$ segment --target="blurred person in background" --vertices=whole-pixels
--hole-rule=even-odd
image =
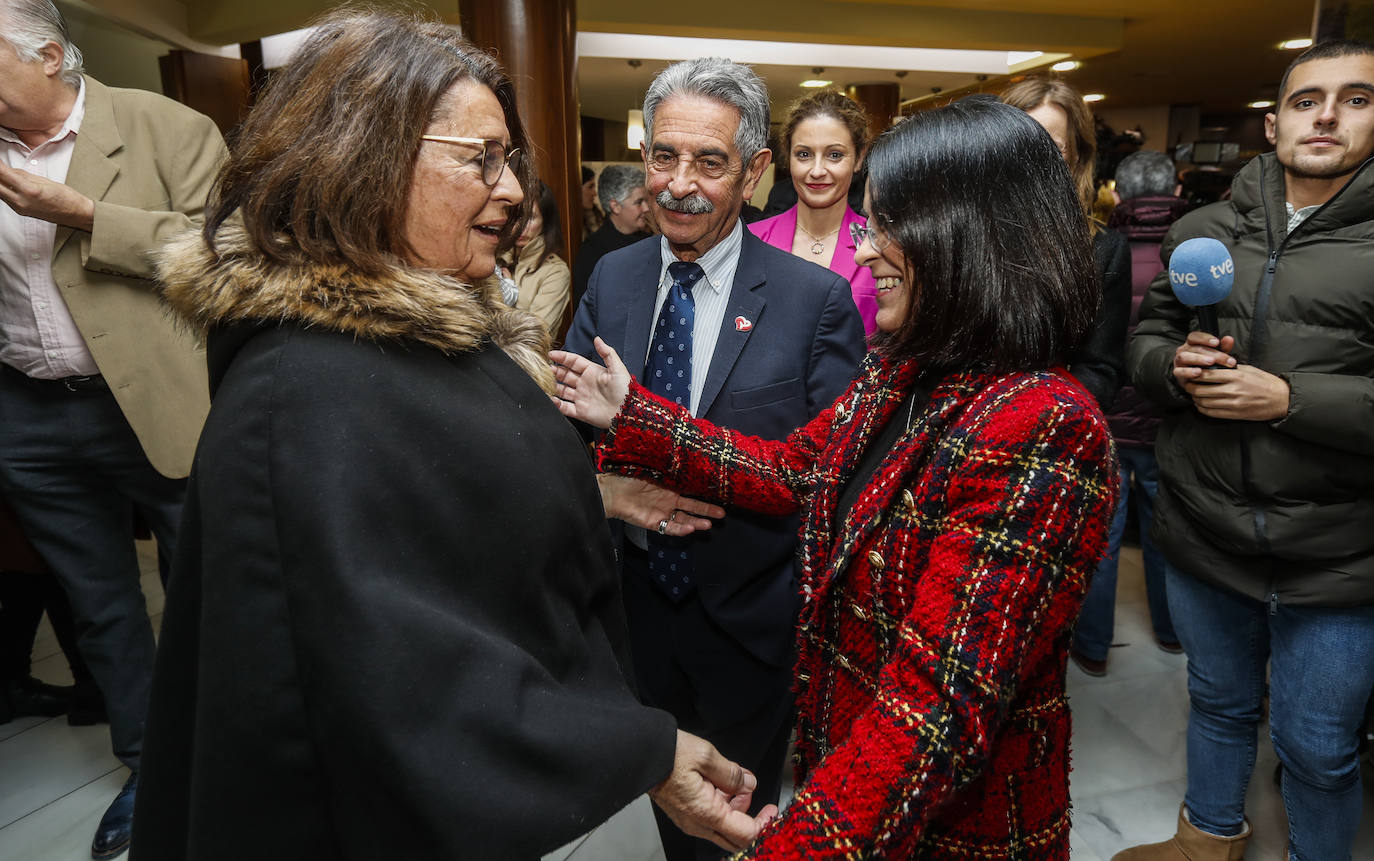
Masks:
[[[798,203],[779,215],[749,224],[749,229],[767,243],[825,267],[847,279],[868,336],[877,331],[874,319],[877,312],[876,286],[869,270],[855,262],[854,253],[857,246],[852,227],[866,223],[846,202],[856,173],[861,166],[868,141],[868,118],[860,105],[841,93],[828,90],[802,98],[792,106],[783,132],[782,143]]]
[[[1136,509],[1147,601],[1155,641],[1159,648],[1174,655],[1182,652],[1170,618],[1165,583],[1165,561],[1150,536],[1159,472],[1153,448],[1161,412],[1128,382],[1120,388],[1107,416],[1117,447],[1120,464],[1121,496],[1113,523],[1107,553],[1094,575],[1074,637],[1074,649],[1088,660],[1105,663],[1113,638],[1119,556],[1131,502]],[[1124,158],[1117,167],[1115,193],[1120,199],[1108,225],[1129,239],[1132,291],[1131,328],[1138,322],[1140,304],[1151,283],[1164,267],[1159,254],[1166,231],[1189,207],[1177,194],[1179,187],[1172,158],[1157,151],[1139,151]]]
[[[581,236],[583,240],[600,228],[604,220],[604,214],[597,204],[597,178],[595,173],[591,168],[584,165],[581,169],[581,197],[582,229]]]
[[[599,180],[599,196],[608,216],[600,228],[585,239],[578,252],[573,271],[573,309],[577,307],[586,289],[596,265],[607,254],[651,236],[648,228],[650,204],[645,184],[645,172],[640,166],[612,164],[603,168]]]
[[[506,261],[499,264],[498,273],[505,301],[513,307],[532,313],[544,323],[552,339],[558,340],[570,307],[571,287],[571,271],[559,255],[563,248],[561,224],[555,199],[549,185],[539,180],[538,192],[526,223]]]
[[[1100,294],[1092,299],[1097,321],[1092,333],[1067,360],[1070,371],[1106,411],[1124,379],[1124,358],[1127,326],[1131,304],[1131,274],[1129,246],[1123,236],[1089,216],[1092,251],[1101,284]],[[1003,102],[1023,110],[1044,127],[1059,148],[1074,181],[1085,215],[1090,216],[1097,194],[1093,174],[1096,140],[1093,118],[1079,93],[1061,80],[1032,77],[1012,85],[999,96]],[[1106,663],[1089,660],[1078,652],[1072,653],[1076,663],[1090,675],[1104,675]]]

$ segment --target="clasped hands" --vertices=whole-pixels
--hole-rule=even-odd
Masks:
[[[20,169],[12,168],[0,161],[0,200],[21,215],[89,232],[93,229],[95,208],[93,201],[68,186]]]
[[[752,773],[721,755],[708,741],[678,730],[673,772],[664,782],[649,790],[650,797],[682,831],[692,836],[706,839],[727,850],[737,851],[751,844],[757,835],[778,813],[777,805],[767,805],[754,817],[748,811],[757,781]]]
[[[1175,380],[1189,395],[1200,413],[1213,418],[1254,421],[1275,421],[1288,414],[1290,389],[1283,379],[1251,365],[1241,364],[1230,354],[1236,344],[1232,336],[1217,337],[1208,333],[1195,331],[1189,333],[1186,340],[1175,352],[1172,370]]]

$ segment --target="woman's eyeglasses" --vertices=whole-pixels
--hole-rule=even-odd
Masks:
[[[482,146],[482,153],[478,158],[482,180],[487,187],[494,187],[499,180],[508,164],[514,173],[518,174],[522,152],[517,148],[507,151],[504,144],[497,140],[466,137],[457,137],[434,135],[422,135],[420,140],[457,144]]]
[[[890,237],[879,227],[872,227],[856,222],[850,225],[850,235],[855,247],[859,248],[867,238],[874,250],[880,253],[890,244]]]

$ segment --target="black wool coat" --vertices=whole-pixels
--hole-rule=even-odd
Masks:
[[[225,259],[215,262],[188,242],[163,265],[171,303],[208,334],[213,403],[193,468],[178,555],[169,587],[137,803],[134,843],[140,861],[229,859],[533,859],[588,830],[669,774],[676,739],[673,718],[637,704],[622,675],[625,624],[604,515],[585,449],[530,373],[547,373],[538,321],[440,276],[401,270],[379,280],[312,268],[248,266],[231,234]]]

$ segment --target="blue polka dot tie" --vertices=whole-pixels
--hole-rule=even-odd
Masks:
[[[652,392],[687,408],[691,408],[692,340],[695,309],[691,289],[705,274],[698,264],[678,261],[670,264],[668,270],[672,284],[663,302],[654,330],[644,373],[644,384]],[[656,587],[674,602],[685,599],[694,587],[690,539],[662,536],[650,531],[647,535],[650,579]]]

